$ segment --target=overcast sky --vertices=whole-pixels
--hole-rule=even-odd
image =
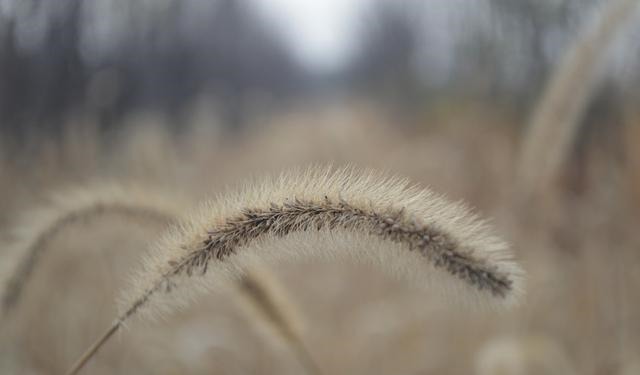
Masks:
[[[296,55],[306,64],[314,68],[324,70],[335,68],[341,65],[348,57],[353,48],[353,36],[357,23],[357,12],[368,0],[313,0],[309,1],[299,0],[253,0],[269,18],[271,18],[293,45]]]

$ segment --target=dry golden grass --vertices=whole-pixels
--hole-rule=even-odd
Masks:
[[[117,213],[104,213],[63,227],[50,237],[35,269],[22,292],[20,303],[15,306],[11,314],[4,317],[0,326],[2,341],[0,353],[3,373],[62,373],[77,354],[77,350],[95,335],[99,326],[105,326],[111,319],[116,310],[111,301],[116,297],[117,290],[124,286],[125,276],[141,254],[137,249],[146,246],[149,236],[154,236],[165,228],[167,222],[157,221],[145,222],[125,217]],[[92,373],[126,372],[139,367],[135,364],[148,354],[137,352],[138,358],[132,358],[116,348],[105,350],[104,356],[95,363]],[[142,338],[135,333],[132,339],[131,356]]]
[[[8,270],[8,276],[1,294],[2,309],[5,314],[15,307],[39,260],[48,247],[48,242],[67,226],[71,226],[106,215],[116,215],[127,221],[146,223],[153,225],[170,223],[178,219],[187,206],[179,197],[153,191],[153,188],[136,186],[120,186],[114,183],[100,182],[83,188],[60,192],[53,196],[49,205],[24,214],[14,232],[14,245],[7,250],[6,259],[8,264],[10,258],[14,256],[16,264],[14,269]]]
[[[162,238],[148,256],[143,267],[124,294],[121,312],[112,325],[74,364],[69,373],[74,374],[129,320],[141,312],[157,314],[169,311],[175,306],[185,306],[204,290],[216,288],[216,282],[208,282],[206,275],[213,274],[217,280],[242,275],[247,252],[257,258],[347,257],[356,260],[369,258],[383,270],[393,270],[398,276],[439,291],[445,296],[465,294],[464,300],[472,304],[492,303],[509,305],[520,295],[522,271],[514,261],[505,244],[491,233],[491,229],[462,205],[452,203],[429,191],[410,186],[407,181],[388,177],[373,171],[361,172],[354,168],[315,167],[281,174],[278,178],[266,180],[206,203],[195,213]],[[293,239],[293,245],[285,242]]]
[[[269,340],[275,339],[286,345],[308,375],[319,375],[323,373],[304,343],[302,319],[282,284],[269,269],[263,266],[255,265],[244,274],[237,284],[231,297],[235,297],[246,314],[248,322],[264,332]]]
[[[352,162],[361,166],[390,170],[480,208],[485,216],[492,217],[498,232],[506,235],[527,272],[527,294],[522,305],[508,312],[472,311],[441,300],[437,290],[416,288],[393,271],[388,275],[380,271],[365,241],[322,236],[311,241],[296,233],[284,239],[266,239],[252,250],[275,255],[266,259],[307,323],[303,338],[306,347],[325,374],[476,374],[476,359],[503,337],[518,341],[541,337],[555,349],[554,358],[581,374],[633,374],[640,350],[640,306],[636,297],[640,282],[636,268],[640,268],[636,181],[634,168],[619,168],[601,152],[589,150],[584,190],[577,194],[550,189],[535,207],[524,210],[510,204],[518,140],[507,128],[488,124],[478,115],[470,125],[444,126],[415,133],[401,133],[381,122],[373,109],[362,106],[334,109],[340,116],[294,114],[288,125],[265,127],[230,144],[214,139],[210,144],[188,134],[174,141],[176,163],[160,162],[146,179],[162,187],[176,188],[195,201],[208,192],[222,193],[226,184],[236,185],[250,175],[267,174],[301,163]],[[163,225],[145,225],[113,215],[104,215],[65,227],[52,238],[16,311],[0,323],[0,373],[62,373],[117,313],[113,301],[128,285],[126,276],[135,271],[149,242],[162,235]],[[86,373],[173,374],[177,373],[262,374],[299,374],[301,370],[289,351],[260,338],[226,291],[214,290],[160,323],[134,325],[111,341],[88,365]],[[46,197],[51,190],[97,175],[137,177],[129,168],[123,148],[142,147],[145,137],[117,149],[117,158],[106,151],[92,174],[66,176],[64,164],[48,166],[52,171],[38,178],[36,168],[15,168],[7,157],[1,181],[2,235],[9,244],[15,240],[9,232],[17,216],[37,204],[27,202],[31,196]],[[289,256],[299,251],[316,254],[322,245],[353,250],[362,262],[345,262],[331,257],[295,259]],[[395,268],[414,267],[413,258],[403,258],[408,264],[396,263]],[[629,156],[635,154],[634,141],[626,136]],[[8,246],[1,246],[0,263],[5,264]],[[343,118],[341,128],[322,125]],[[168,139],[161,128],[148,129],[160,133],[157,139]],[[624,128],[633,135],[636,123]],[[271,120],[278,124],[288,121],[279,117]],[[536,349],[537,356],[551,355]],[[248,263],[256,256],[246,253]],[[154,163],[152,154],[145,163]],[[166,166],[166,174],[156,173]]]
[[[601,62],[606,55],[608,46],[617,34],[633,16],[638,5],[637,0],[611,0],[605,7],[604,11],[594,20],[588,20],[573,43],[568,48],[563,59],[550,78],[537,106],[532,113],[528,131],[524,139],[518,170],[519,183],[518,191],[526,198],[548,187],[557,180],[575,143],[582,117],[589,102],[595,92],[599,82]]]

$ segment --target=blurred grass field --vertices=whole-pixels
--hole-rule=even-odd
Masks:
[[[625,141],[615,146],[623,158],[609,152],[609,140],[593,136],[579,159],[573,158],[561,180],[532,203],[523,203],[513,188],[516,156],[521,140],[506,115],[473,106],[423,119],[425,125],[398,131],[398,124],[385,121],[386,115],[362,100],[338,107],[308,107],[262,119],[258,130],[230,140],[205,131],[212,128],[193,122],[190,131],[173,135],[158,117],[138,115],[122,133],[107,143],[90,132],[72,132],[57,145],[40,140],[35,153],[21,157],[3,155],[2,180],[2,238],[9,244],[13,238],[10,230],[20,216],[47,202],[49,192],[105,179],[134,180],[176,191],[195,201],[254,176],[309,163],[351,164],[391,171],[442,192],[454,200],[463,199],[494,220],[500,233],[509,239],[528,274],[527,294],[521,307],[498,315],[465,311],[430,303],[408,287],[365,268],[341,264],[301,264],[276,270],[311,325],[305,338],[323,370],[330,374],[413,373],[484,374],[480,362],[504,361],[506,374],[532,373],[633,374],[640,350],[640,306],[637,299],[640,236],[636,233],[639,203],[636,142],[638,125],[630,116],[615,139]],[[65,228],[48,245],[47,254],[26,286],[24,301],[3,325],[1,365],[6,373],[58,373],[64,371],[77,354],[114,315],[116,291],[160,228],[142,227],[107,216]],[[161,323],[134,327],[97,358],[89,373],[297,373],[301,371],[286,352],[273,346],[244,323],[242,316],[223,293],[212,293],[211,298]],[[1,255],[9,264],[10,248],[3,246]],[[197,121],[215,121],[202,115]]]
[[[575,125],[564,159],[552,179],[529,191],[519,176],[545,169],[549,150],[543,141],[525,172],[521,160],[535,113],[563,60],[586,33],[582,29],[614,3],[600,0],[563,0],[405,1],[361,0],[309,3],[268,0],[166,1],[124,3],[118,0],[4,1],[0,1],[0,283],[3,287],[21,255],[17,245],[22,236],[34,236],[39,210],[56,206],[53,195],[77,188],[114,184],[146,186],[184,199],[184,213],[202,199],[220,194],[253,177],[273,174],[292,167],[325,164],[379,169],[405,178],[468,204],[493,222],[527,272],[526,295],[518,307],[502,312],[469,309],[438,302],[400,282],[360,265],[326,262],[283,265],[273,270],[308,324],[302,340],[324,374],[640,375],[640,187],[640,69],[638,13],[629,12],[628,23],[612,22],[609,28],[621,30],[597,49],[587,42],[584,62],[600,61],[594,69],[581,69],[560,100],[587,94],[572,120],[550,117],[552,126]],[[50,237],[14,311],[0,318],[0,374],[62,374],[116,314],[116,299],[148,247],[167,227],[107,214],[68,224]],[[228,290],[215,290],[208,297],[170,317],[122,331],[86,366],[85,374],[304,374],[288,349],[267,340],[247,321]]]

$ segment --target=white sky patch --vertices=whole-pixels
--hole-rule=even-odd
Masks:
[[[296,56],[305,64],[313,68],[321,70],[329,70],[334,69],[345,63],[353,49],[354,35],[354,27],[357,23],[358,11],[365,0],[253,0],[284,34],[292,45]]]

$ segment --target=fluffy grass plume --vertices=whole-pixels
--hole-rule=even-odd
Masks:
[[[13,267],[5,271],[7,275],[2,296],[2,307],[5,315],[16,306],[31,275],[47,248],[47,243],[62,230],[69,226],[104,215],[118,215],[135,222],[168,223],[176,219],[184,206],[176,199],[140,186],[121,186],[114,183],[109,183],[62,191],[53,195],[48,205],[27,213],[16,227],[15,233],[16,239],[8,252],[14,259]]]
[[[570,151],[579,128],[581,117],[594,91],[599,77],[598,70],[599,64],[606,54],[606,50],[613,38],[634,12],[639,2],[635,0],[611,0],[603,9],[599,16],[585,24],[576,40],[569,48],[551,77],[537,107],[532,113],[528,131],[525,137],[519,164],[519,190],[527,196],[539,189],[548,185],[556,178]]]
[[[275,277],[272,272],[263,266],[252,266],[240,279],[235,289],[240,305],[247,316],[249,321],[263,327],[268,337],[276,338],[286,345],[295,356],[298,361],[305,369],[306,373],[314,375],[322,374],[319,368],[306,348],[302,339],[302,324],[298,313],[280,282]]]
[[[122,300],[120,315],[104,336],[109,337],[127,320],[138,313],[158,313],[171,311],[174,307],[188,304],[191,299],[211,287],[212,283],[204,275],[209,273],[227,280],[243,275],[243,256],[268,243],[297,236],[300,243],[311,242],[314,236],[329,237],[334,235],[355,241],[367,241],[363,244],[352,243],[353,247],[370,247],[368,257],[389,259],[383,254],[386,250],[411,259],[411,264],[405,262],[404,277],[413,278],[432,272],[445,273],[452,284],[459,285],[488,301],[509,303],[519,294],[521,270],[513,260],[506,244],[492,234],[488,226],[462,205],[453,203],[429,191],[410,185],[406,180],[389,177],[373,171],[359,172],[353,168],[335,169],[329,167],[284,173],[278,177],[251,184],[238,192],[225,195],[206,203],[188,220],[171,230],[158,242]],[[104,337],[87,351],[70,373],[74,373],[104,343]],[[350,246],[337,249],[327,246],[321,251],[331,256],[337,252],[350,252]],[[318,256],[308,251],[300,251],[299,256]],[[263,252],[258,256],[267,258],[275,255]],[[188,286],[179,285],[188,279]],[[276,245],[271,252],[279,252]]]

